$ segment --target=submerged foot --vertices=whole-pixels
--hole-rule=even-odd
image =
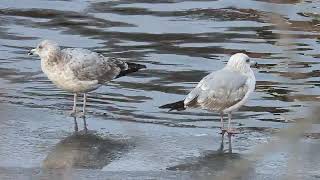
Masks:
[[[224,135],[227,131],[227,129],[223,127],[219,129],[221,129],[221,130],[220,134]]]
[[[72,117],[76,117],[76,111],[72,111],[74,110],[71,111],[66,113],[68,116]]]
[[[85,118],[85,114],[83,112],[79,112],[71,111],[72,112],[68,112],[67,115],[71,117],[80,118]]]
[[[240,133],[237,129],[229,128],[231,129],[227,129],[226,131],[228,134],[229,135],[239,134]]]
[[[86,118],[85,113],[81,112],[79,112],[78,114],[77,112],[77,117],[82,118]]]

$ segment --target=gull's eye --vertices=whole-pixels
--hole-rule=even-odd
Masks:
[[[41,49],[44,47],[40,45],[38,48]]]
[[[246,59],[246,63],[249,63],[251,61],[248,59]]]

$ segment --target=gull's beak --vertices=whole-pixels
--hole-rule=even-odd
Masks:
[[[36,49],[31,49],[28,53],[28,55],[34,55],[36,51]]]
[[[256,61],[252,61],[251,59],[250,63],[250,67],[258,68],[258,63]]]

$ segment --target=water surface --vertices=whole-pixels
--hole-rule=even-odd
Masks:
[[[80,0],[56,1],[26,0],[22,3],[18,0],[2,0],[0,4],[0,75],[1,92],[0,101],[5,104],[43,110],[59,114],[71,109],[73,96],[55,87],[41,71],[39,57],[27,57],[27,51],[36,46],[42,39],[50,39],[56,41],[64,47],[83,47],[110,56],[122,58],[128,61],[147,65],[147,69],[116,80],[89,94],[88,105],[89,115],[88,124],[103,133],[110,130],[107,124],[111,121],[132,122],[139,126],[150,123],[168,127],[196,129],[200,127],[209,132],[219,126],[219,115],[199,110],[190,110],[183,112],[168,112],[158,109],[159,106],[169,102],[181,100],[197,83],[202,77],[213,71],[223,67],[231,55],[238,52],[245,52],[262,66],[255,70],[257,82],[256,91],[242,109],[234,115],[234,126],[278,128],[285,127],[284,122],[297,120],[305,117],[309,107],[318,102],[320,69],[319,60],[319,3],[315,1],[300,1],[290,0],[266,1],[242,0],[240,4],[229,0],[206,1],[178,0],[174,1],[164,0],[159,1],[137,0],[102,1]],[[42,128],[55,127],[74,122],[58,118],[56,121],[48,121]],[[283,20],[284,29],[275,25],[276,19]],[[100,123],[106,123],[100,130]]]

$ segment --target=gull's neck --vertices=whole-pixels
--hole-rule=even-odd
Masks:
[[[40,56],[42,63],[47,64],[45,65],[53,66],[59,64],[61,57],[62,56],[61,51],[52,51],[54,52],[49,52]]]
[[[252,72],[251,68],[249,68],[245,66],[235,66],[227,65],[226,64],[225,69],[227,69],[234,72],[238,72],[245,75],[250,73],[251,70]]]

